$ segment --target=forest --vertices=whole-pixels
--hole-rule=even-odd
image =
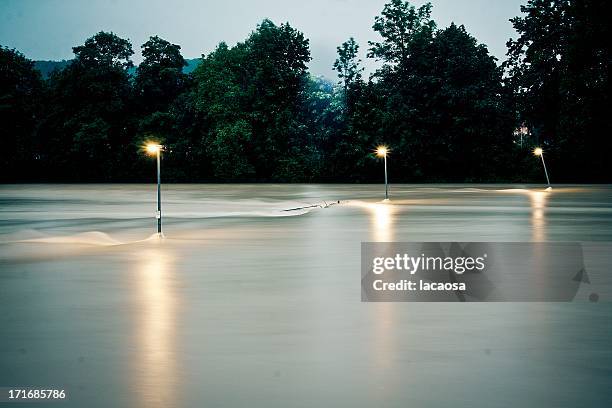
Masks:
[[[373,16],[372,37],[379,40],[360,45],[351,37],[337,47],[334,81],[311,75],[307,66],[311,59],[308,37],[292,24],[262,20],[246,39],[232,46],[222,42],[202,59],[192,72],[183,72],[186,64],[179,45],[154,35],[141,46],[143,61],[136,67],[132,60],[135,45],[111,32],[99,32],[73,48],[74,58],[44,79],[31,60],[16,50],[0,46],[0,135],[3,145],[1,182],[140,182],[153,180],[154,163],[142,150],[148,140],[163,144],[163,179],[174,182],[381,182],[381,161],[373,153],[379,143],[389,146],[389,175],[391,182],[543,182],[542,167],[531,151],[542,146],[553,182],[612,182],[610,87],[610,8],[606,0],[529,0],[512,22],[517,35],[507,43],[506,60],[499,61],[458,22],[440,28],[432,18],[432,4],[417,7],[404,0],[390,0],[378,16]],[[359,55],[360,47],[380,63],[379,69],[366,77]]]

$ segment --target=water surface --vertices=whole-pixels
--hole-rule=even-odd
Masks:
[[[114,406],[146,407],[239,406],[270,407],[302,406],[539,407],[609,406],[612,396],[612,308],[610,302],[538,303],[360,303],[360,242],[368,241],[576,241],[588,243],[587,269],[605,273],[612,234],[612,189],[608,186],[559,186],[547,193],[542,186],[492,185],[392,185],[390,203],[381,203],[384,185],[170,185],[163,188],[164,240],[155,238],[155,185],[108,185],[3,185],[0,193],[0,386],[53,386],[67,389],[73,406],[107,407]]]

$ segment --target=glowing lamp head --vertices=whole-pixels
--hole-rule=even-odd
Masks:
[[[150,143],[146,145],[146,149],[147,153],[152,155],[155,154],[161,150],[161,145],[152,143]]]
[[[539,147],[538,147],[533,150],[533,154],[536,156],[541,156],[543,153],[543,149]]]
[[[387,155],[388,151],[388,147],[383,145],[384,146],[378,146],[376,150],[376,155],[379,157],[384,157]]]

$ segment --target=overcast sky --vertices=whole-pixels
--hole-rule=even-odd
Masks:
[[[140,46],[150,35],[157,35],[181,46],[185,58],[196,58],[211,51],[221,41],[233,44],[244,39],[263,18],[270,18],[277,24],[288,21],[291,25],[305,33],[310,40],[312,59],[310,67],[312,73],[335,78],[331,67],[335,59],[336,47],[352,35],[359,42],[365,65],[371,70],[375,64],[364,57],[368,40],[378,39],[371,28],[374,18],[381,10],[386,0],[145,0],[0,0],[0,45],[18,49],[29,58],[37,60],[59,60],[72,58],[72,47],[83,43],[85,39],[101,30],[112,31],[132,42],[135,51],[134,62],[141,61]],[[520,13],[520,5],[527,0],[432,0],[434,18],[441,28],[451,23],[464,24],[469,32],[488,46],[491,53],[500,59],[504,59],[506,41],[515,34],[508,19]],[[425,1],[414,1],[415,6],[421,5]]]

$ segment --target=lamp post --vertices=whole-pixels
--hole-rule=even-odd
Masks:
[[[536,147],[533,152],[535,156],[539,156],[541,158],[545,173],[546,178],[547,180],[548,188],[551,188],[549,177],[547,171],[543,154],[543,149],[539,147]]]
[[[158,236],[162,237],[162,226],[161,203],[161,182],[160,161],[161,151],[163,146],[159,144],[154,143],[150,143],[146,145],[147,153],[151,155],[156,155],[157,167],[157,210],[156,214],[157,224],[157,232]]]
[[[388,200],[388,188],[387,167],[387,155],[389,150],[387,146],[382,145],[377,147],[376,152],[377,157],[382,157],[384,160],[384,165],[385,185],[385,200]]]

